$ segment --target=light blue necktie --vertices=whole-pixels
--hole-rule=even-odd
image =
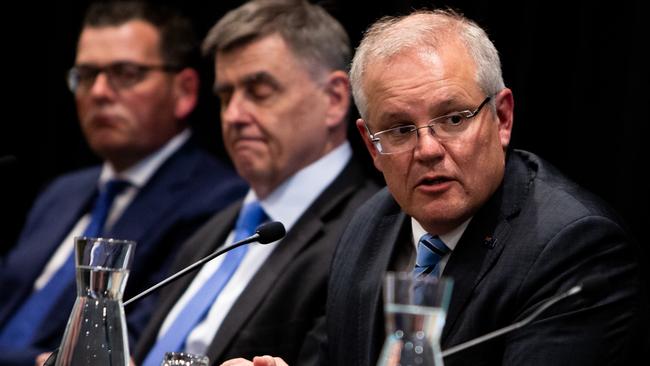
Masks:
[[[75,264],[73,252],[66,261],[40,290],[35,291],[29,296],[0,333],[0,345],[7,346],[23,347],[29,345],[48,313],[64,293],[75,281]],[[90,223],[83,232],[83,236],[92,237],[97,237],[101,235],[107,217],[115,197],[131,184],[122,180],[109,180],[100,191],[95,201]]]
[[[221,265],[207,281],[189,301],[181,311],[163,336],[158,339],[142,364],[142,366],[160,366],[165,352],[178,352],[183,350],[186,340],[190,333],[207,315],[208,311],[239,265],[247,250],[247,245],[243,245],[228,252]],[[268,219],[259,202],[255,201],[243,207],[238,218],[235,228],[234,242],[241,240],[254,234],[257,226]]]
[[[418,243],[416,263],[413,273],[414,277],[421,277],[429,275],[439,276],[439,270],[440,260],[451,251],[438,236],[433,236],[427,233],[421,237]]]

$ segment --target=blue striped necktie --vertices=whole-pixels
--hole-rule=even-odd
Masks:
[[[183,350],[187,338],[193,329],[203,321],[212,305],[237,269],[249,246],[245,245],[229,251],[220,266],[207,281],[187,303],[164,334],[158,339],[142,364],[142,366],[159,366],[163,359],[165,352],[178,352]],[[257,226],[268,219],[259,202],[255,201],[244,206],[240,212],[235,228],[234,243],[254,234]]]
[[[439,237],[427,233],[421,237],[418,243],[416,263],[413,273],[414,277],[421,277],[429,275],[439,276],[440,260],[451,251]]]
[[[75,281],[75,264],[73,251],[62,266],[57,270],[46,284],[41,289],[34,291],[12,317],[0,333],[0,345],[5,346],[23,347],[31,344],[35,335],[48,313],[64,294],[66,289],[70,288]],[[94,204],[90,223],[83,232],[83,236],[92,237],[100,237],[114,199],[118,195],[131,184],[122,180],[109,180],[100,191]],[[61,309],[61,311],[69,311],[69,309]]]

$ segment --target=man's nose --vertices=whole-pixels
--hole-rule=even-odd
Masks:
[[[241,97],[241,93],[233,93],[228,101],[222,105],[222,121],[225,123],[242,123],[246,122],[248,113],[245,98]]]
[[[89,93],[94,97],[101,97],[112,96],[115,92],[112,86],[106,73],[104,72],[99,72],[95,78],[90,86]]]
[[[435,134],[433,128],[429,127],[417,129],[417,143],[415,149],[415,153],[416,157],[425,158],[425,159],[438,158],[443,156],[445,152],[445,148],[438,139]]]

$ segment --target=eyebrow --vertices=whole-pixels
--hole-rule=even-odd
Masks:
[[[432,105],[427,108],[430,115],[434,115],[434,119],[438,114],[441,116],[448,112],[439,112],[442,111],[452,109],[450,112],[459,111],[462,109],[459,99],[453,96],[449,96],[434,105]],[[413,124],[417,123],[415,122],[410,114],[406,112],[397,110],[388,112],[376,119],[379,125],[389,124],[395,122],[407,122]],[[438,111],[437,113],[433,113],[434,111]]]
[[[242,84],[247,86],[262,83],[268,84],[272,87],[280,90],[281,86],[277,79],[269,73],[265,71],[260,71],[245,76],[238,81],[237,84]],[[216,94],[223,92],[229,91],[233,89],[233,84],[229,83],[221,84],[217,81],[213,88],[213,92]]]
[[[128,59],[116,59],[118,60],[113,60],[107,63],[89,62],[81,62],[77,63],[75,62],[74,66],[77,67],[104,67],[117,64],[130,64],[143,65],[147,65],[151,64],[145,61],[144,61]],[[104,66],[99,66],[102,65]]]

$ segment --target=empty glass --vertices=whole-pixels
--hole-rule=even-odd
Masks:
[[[385,278],[384,287],[384,306],[387,336],[379,359],[378,366],[443,366],[439,341],[445,321],[446,313],[453,285],[453,280],[429,276],[414,278],[411,273],[403,272],[388,272]]]

